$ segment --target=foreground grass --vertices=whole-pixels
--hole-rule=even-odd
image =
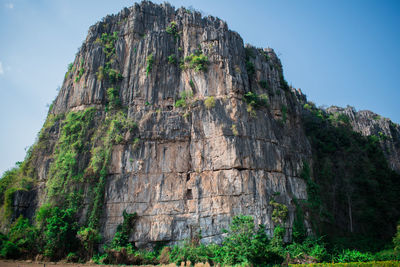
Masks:
[[[318,267],[335,266],[356,267],[360,266],[365,267],[396,267],[400,266],[400,261],[374,261],[370,262],[361,262],[341,263],[323,263],[303,264],[289,264],[289,266],[298,267]]]

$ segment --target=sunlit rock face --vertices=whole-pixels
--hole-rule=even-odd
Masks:
[[[128,119],[137,122],[139,138],[134,145],[130,136],[124,136],[125,141],[113,147],[107,178],[103,209],[101,217],[101,230],[105,242],[111,239],[122,220],[122,211],[135,212],[139,215],[131,239],[140,245],[161,241],[172,243],[193,237],[201,230],[202,242],[220,242],[223,236],[222,229],[227,228],[232,216],[240,214],[253,215],[256,224],[264,224],[270,233],[275,225],[272,219],[273,206],[269,205],[272,199],[288,207],[288,216],[284,220],[286,238],[290,240],[295,208],[294,199],[307,199],[305,180],[300,178],[304,161],[311,162],[311,149],[301,124],[301,107],[294,91],[284,82],[281,63],[272,49],[259,49],[249,46],[245,47],[239,34],[229,30],[226,23],[214,17],[202,17],[200,13],[181,8],[176,10],[168,4],[156,5],[149,2],[142,2],[104,19],[90,28],[86,39],[76,56],[73,66],[67,75],[51,110],[55,115],[94,107],[98,109],[93,127],[101,127],[100,122],[106,115],[108,81],[99,77],[100,68],[107,63],[122,75],[118,85],[121,107],[128,115]],[[46,196],[46,182],[49,178],[49,167],[61,128],[59,124],[47,129],[50,140],[49,145],[36,158],[38,186],[37,206],[45,202]],[[116,31],[115,56],[111,62],[101,40],[103,32],[111,35]],[[254,106],[245,101],[245,94],[251,92],[269,99],[262,105]],[[190,54],[206,56],[208,60],[203,67],[190,66]],[[175,103],[184,91],[192,91],[193,95],[187,98],[185,107],[176,107]],[[86,167],[89,160],[82,156],[79,163]],[[167,28],[176,25],[176,32],[171,33]],[[86,217],[87,208],[82,211],[82,223]],[[211,105],[205,102],[212,97]]]

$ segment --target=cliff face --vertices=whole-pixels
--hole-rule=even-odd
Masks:
[[[119,142],[113,142],[105,183],[104,202],[100,216],[101,231],[106,241],[111,239],[122,219],[123,210],[138,213],[133,239],[139,244],[158,241],[178,241],[196,235],[201,228],[203,242],[221,241],[222,229],[227,227],[232,216],[238,214],[249,214],[254,216],[256,223],[264,223],[270,232],[274,226],[272,215],[274,207],[270,202],[285,204],[289,211],[283,220],[289,237],[295,209],[292,199],[306,199],[306,184],[299,176],[304,162],[311,159],[310,146],[303,132],[300,115],[301,107],[283,79],[281,63],[272,49],[244,48],[242,37],[228,29],[226,23],[213,17],[202,18],[200,14],[183,9],[176,10],[167,4],[155,5],[146,1],[106,18],[90,28],[87,38],[69,69],[60,92],[51,109],[50,116],[57,117],[72,111],[83,111],[91,107],[97,110],[93,121],[85,134],[90,144],[85,151],[77,155],[78,169],[84,171],[84,177],[89,176],[89,165],[94,156],[93,149],[96,145],[94,129],[100,129],[110,113],[122,110],[127,113],[127,120],[137,124],[135,133],[127,131]],[[57,160],[53,155],[59,148],[63,122],[58,122],[42,131],[48,135],[46,149],[40,151],[34,161],[38,184],[38,206],[53,198],[48,190],[53,177],[51,169]],[[84,190],[84,203],[81,218],[88,216],[93,200],[89,192],[96,185],[84,180],[80,185]],[[118,108],[111,108],[115,102],[111,95],[118,99]],[[255,94],[245,96],[250,91]],[[182,105],[176,104],[180,98]]]
[[[347,116],[354,131],[358,132],[364,136],[372,136],[378,140],[391,168],[400,174],[400,125],[393,123],[389,118],[384,118],[377,114],[368,110],[362,110],[357,112],[354,108],[350,107],[343,108],[332,106],[327,109],[327,112],[333,114],[343,114]]]
[[[99,229],[105,243],[114,236],[117,227],[123,220],[123,212],[137,213],[138,217],[131,240],[140,246],[159,241],[170,243],[194,237],[201,229],[202,242],[220,242],[232,216],[240,214],[253,215],[256,224],[264,224],[271,235],[275,225],[282,224],[286,229],[286,240],[290,239],[296,211],[300,202],[314,204],[306,192],[317,182],[324,191],[312,193],[327,197],[327,210],[332,209],[332,216],[342,230],[347,227],[347,216],[353,224],[352,213],[346,214],[348,202],[343,203],[342,191],[335,189],[345,185],[349,187],[348,196],[356,192],[344,164],[347,151],[343,146],[330,165],[332,181],[324,181],[325,172],[319,173],[316,168],[326,166],[332,151],[318,151],[320,133],[309,142],[309,138],[323,126],[332,129],[324,122],[315,123],[313,116],[304,127],[304,118],[306,98],[302,93],[289,87],[284,79],[281,63],[271,48],[261,49],[243,45],[243,41],[238,34],[229,30],[225,22],[213,17],[203,17],[198,13],[181,8],[177,10],[167,4],[157,5],[145,1],[112,16],[108,16],[90,28],[86,39],[69,68],[61,89],[50,110],[48,117],[36,143],[21,166],[18,175],[18,181],[9,209],[4,204],[3,211],[14,219],[21,214],[31,219],[40,207],[46,205],[72,208],[75,212],[80,224]],[[357,113],[348,109],[331,108],[327,112],[346,113],[354,129],[366,135],[377,134],[381,137],[381,143],[393,169],[399,171],[399,126],[382,119],[374,120],[369,113]],[[306,228],[311,232],[309,211],[313,208],[304,208],[304,223]],[[319,153],[324,160],[314,164],[315,153]],[[304,172],[310,166],[318,174]],[[366,159],[370,160],[370,155],[360,148]],[[365,207],[365,202],[355,202],[360,207]],[[314,132],[306,136],[305,128]],[[315,212],[321,214],[321,208],[317,207]],[[363,190],[359,198],[366,197]],[[363,220],[358,228],[363,230]]]

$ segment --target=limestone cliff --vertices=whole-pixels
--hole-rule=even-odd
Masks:
[[[201,229],[202,242],[220,242],[232,216],[240,214],[252,215],[256,223],[265,225],[270,234],[278,223],[286,227],[286,240],[290,239],[298,203],[307,203],[307,185],[313,181],[313,172],[305,180],[304,169],[313,165],[313,151],[303,125],[305,96],[288,86],[284,78],[281,62],[271,48],[260,49],[244,44],[239,34],[228,29],[225,21],[212,17],[202,17],[200,13],[182,8],[176,10],[168,4],[158,5],[145,1],[111,16],[92,26],[73,63],[69,66],[61,89],[51,108],[37,143],[32,148],[20,168],[17,188],[2,199],[11,199],[10,204],[4,204],[3,213],[14,219],[21,214],[30,219],[43,204],[73,208],[81,225],[89,225],[100,230],[105,243],[112,238],[123,219],[123,211],[138,214],[132,239],[140,246],[156,242],[174,243],[195,236]],[[388,147],[387,153],[393,168],[399,170],[399,147],[383,141]],[[356,130],[363,132],[366,128],[359,113],[348,114]],[[398,126],[382,125],[383,135],[399,139]],[[309,209],[304,209],[303,223],[311,232]],[[397,136],[392,132],[396,126]]]
[[[268,203],[273,199],[289,208],[289,213],[284,223],[289,236],[294,216],[293,198],[306,199],[306,184],[299,176],[304,161],[311,160],[310,146],[302,130],[300,112],[301,108],[283,78],[281,63],[272,49],[257,49],[250,46],[244,47],[242,38],[236,33],[229,30],[225,22],[213,17],[205,17],[182,8],[176,10],[168,4],[156,5],[149,2],[142,2],[104,19],[90,28],[88,35],[68,72],[49,114],[54,117],[73,111],[81,111],[93,106],[97,110],[92,128],[100,128],[110,111],[111,101],[107,91],[111,87],[118,88],[119,109],[127,111],[127,120],[137,123],[135,137],[128,131],[118,143],[113,144],[106,180],[104,202],[100,223],[106,242],[114,235],[117,226],[122,220],[122,211],[139,213],[133,239],[139,243],[182,240],[195,234],[201,229],[204,242],[221,240],[222,229],[226,227],[234,214],[252,214],[257,223],[265,224],[269,230],[273,230],[272,212],[274,207]],[[35,172],[37,176],[38,206],[49,200],[49,181],[53,179],[50,169],[55,160],[53,155],[62,129],[58,122],[43,130],[48,137],[47,145],[35,159]],[[78,155],[78,169],[86,172],[93,153],[83,152]],[[247,92],[254,92],[256,100],[263,94],[265,105],[258,105],[244,100]],[[85,204],[81,211],[84,219],[93,201],[86,192]],[[175,105],[182,92],[189,92],[182,107]],[[200,67],[190,60],[194,56],[206,58]],[[87,193],[93,185],[84,180],[81,184]],[[88,141],[94,134],[88,130]]]

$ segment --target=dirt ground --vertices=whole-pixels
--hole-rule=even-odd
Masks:
[[[88,264],[68,263],[56,262],[58,263],[50,262],[36,262],[22,261],[0,260],[0,267],[92,267],[121,267],[121,265],[102,265]],[[177,265],[165,265],[171,267]],[[145,266],[148,267],[152,267],[149,265]]]
[[[40,262],[22,261],[4,260],[0,260],[0,267],[121,267],[121,265],[106,265],[86,264],[71,263],[55,262]],[[207,263],[203,264],[204,263],[197,263],[193,266],[196,267],[209,267],[211,266]],[[159,267],[177,267],[177,265],[173,263],[172,264],[164,265],[156,265]],[[186,262],[186,264],[184,263],[180,263],[182,264],[178,267],[187,267],[192,266],[190,262]],[[154,265],[141,265],[141,267],[154,267]],[[122,265],[125,266],[132,266],[130,265]]]

